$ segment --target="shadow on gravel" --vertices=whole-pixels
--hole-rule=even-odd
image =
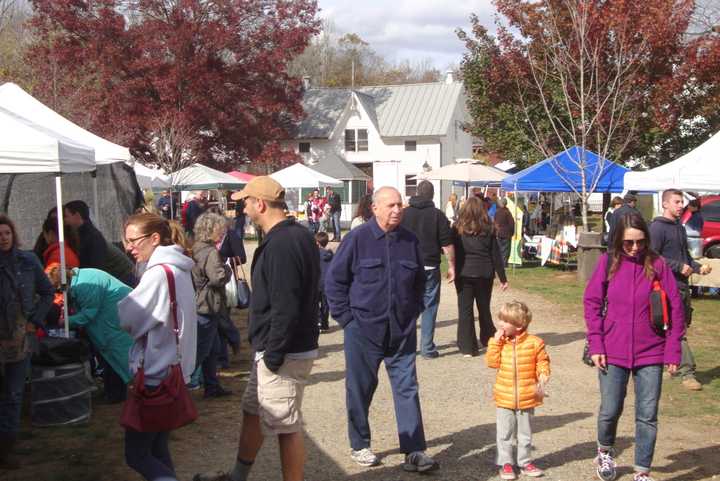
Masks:
[[[673,477],[666,477],[666,481],[695,481],[713,479],[720,474],[717,461],[718,453],[720,453],[720,445],[715,445],[707,447],[696,449],[681,451],[667,457],[671,462],[663,466],[659,466],[652,468],[657,472],[670,474],[683,471],[689,471]]]
[[[556,333],[539,333],[536,335],[542,339],[546,345],[555,347],[560,346],[571,343],[577,341],[585,339],[585,333],[581,331],[582,332]]]
[[[720,365],[713,368],[705,371],[700,371],[696,372],[696,376],[699,381],[703,384],[709,384],[716,379],[720,378]]]
[[[597,452],[597,445],[596,441],[590,441],[579,443],[548,454],[537,460],[537,464],[544,469],[548,468],[559,467],[572,462],[587,460],[588,466],[588,475],[592,476],[594,472],[594,468],[592,467],[591,463]],[[629,437],[616,437],[615,451],[618,456],[625,450],[632,446],[633,439]]]
[[[308,381],[308,385],[312,385],[320,383],[329,382],[336,382],[345,379],[345,371],[330,371],[328,372],[316,372],[311,374]]]
[[[441,466],[440,470],[429,475],[428,479],[439,480],[464,480],[482,481],[496,478],[497,474],[494,464],[495,423],[489,423],[480,425],[438,438],[433,438],[428,441],[429,446],[443,448],[434,456]],[[401,481],[418,479],[417,474],[403,472],[401,466],[394,464],[386,464],[357,473],[348,474],[334,461],[311,439],[307,438],[307,445],[309,464],[308,479],[326,480],[377,481]],[[543,467],[559,466],[571,460],[589,458],[594,450],[595,442],[588,442],[573,446],[557,453],[551,453],[539,461]],[[534,432],[554,429],[589,417],[594,414],[582,412],[563,415],[549,416],[539,416],[535,418]],[[382,458],[399,453],[399,449],[376,453]],[[624,449],[630,444],[626,438],[618,439],[619,449]],[[467,473],[474,473],[469,479]]]

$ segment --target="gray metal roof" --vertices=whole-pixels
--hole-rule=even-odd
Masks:
[[[447,83],[436,82],[431,83],[365,87],[356,89],[358,99],[383,137],[441,136],[447,133],[452,116],[463,90],[462,82]],[[342,114],[350,99],[350,89],[325,88],[308,89],[304,94],[303,103],[306,117],[297,127],[294,138],[329,138],[340,119]]]
[[[350,98],[350,90],[344,89],[309,89],[304,94],[302,103],[306,116],[294,129],[294,138],[299,139],[310,139],[329,138],[338,122]]]
[[[319,172],[339,180],[369,180],[370,178],[364,172],[354,165],[346,161],[339,156],[333,153],[328,153],[320,158],[317,163],[307,166]]]

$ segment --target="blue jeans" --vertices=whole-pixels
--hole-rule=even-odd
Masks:
[[[353,450],[358,450],[370,447],[371,436],[368,418],[370,405],[378,383],[378,372],[380,364],[384,362],[391,385],[401,452],[408,454],[415,451],[424,451],[426,447],[416,370],[416,352],[417,334],[415,328],[397,345],[390,345],[389,328],[382,344],[377,344],[364,335],[357,321],[353,320],[344,327],[344,348],[346,363],[346,402],[350,443]]]
[[[202,372],[202,381],[206,393],[214,392],[219,386],[219,382],[217,376],[217,363],[220,350],[220,338],[218,332],[218,320],[216,316],[205,316],[197,314],[199,319],[208,320],[203,324],[198,321],[197,328],[197,345],[196,368],[191,377],[191,384],[196,385],[200,384],[200,376]]]
[[[434,336],[436,321],[440,298],[440,280],[441,274],[439,267],[434,269],[425,271],[425,289],[423,301],[425,308],[421,315],[421,355],[427,355],[436,351],[436,346],[434,342]]]
[[[0,378],[2,382],[0,393],[0,438],[5,440],[14,439],[19,430],[25,381],[30,361],[29,355],[26,359],[12,363],[6,363],[4,366],[4,375]]]
[[[229,366],[228,343],[233,346],[233,351],[239,349],[241,341],[240,333],[238,329],[230,318],[230,314],[229,313],[222,315],[225,317],[218,324],[218,331],[220,338],[220,350],[218,358],[218,363],[221,368],[228,368]]]
[[[341,211],[338,211],[331,214],[332,221],[334,233],[334,239],[339,241],[341,238]]]
[[[599,371],[599,380],[601,396],[601,403],[597,421],[598,429],[598,447],[605,449],[611,449],[615,443],[618,422],[622,413],[627,390],[627,385],[631,374],[633,375],[635,395],[635,471],[650,472],[656,442],[658,405],[660,399],[662,383],[662,365],[651,365],[628,369],[613,365],[609,365],[606,373]]]
[[[147,433],[125,430],[125,456],[127,465],[136,471],[147,481],[177,481],[169,449],[169,432]]]

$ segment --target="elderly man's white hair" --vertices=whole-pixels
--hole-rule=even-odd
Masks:
[[[389,193],[395,193],[399,195],[401,195],[399,191],[395,188],[390,186],[384,186],[379,188],[373,193],[372,200],[373,204],[377,203],[378,199],[383,196]]]

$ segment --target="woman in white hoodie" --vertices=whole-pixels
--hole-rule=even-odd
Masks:
[[[137,287],[118,304],[118,312],[122,328],[129,332],[134,341],[130,350],[129,363],[133,376],[144,358],[145,384],[150,387],[159,385],[169,373],[169,367],[176,362],[176,343],[170,307],[170,294],[163,264],[171,269],[175,278],[181,367],[187,384],[195,367],[197,326],[196,311],[191,273],[194,263],[189,254],[182,228],[179,224],[154,214],[143,213],[131,216],[125,223],[125,247],[138,263],[145,262],[147,266]],[[176,477],[168,446],[169,432],[150,433],[138,432],[127,429],[125,439],[125,454],[127,464],[149,481],[159,480],[170,481]]]

